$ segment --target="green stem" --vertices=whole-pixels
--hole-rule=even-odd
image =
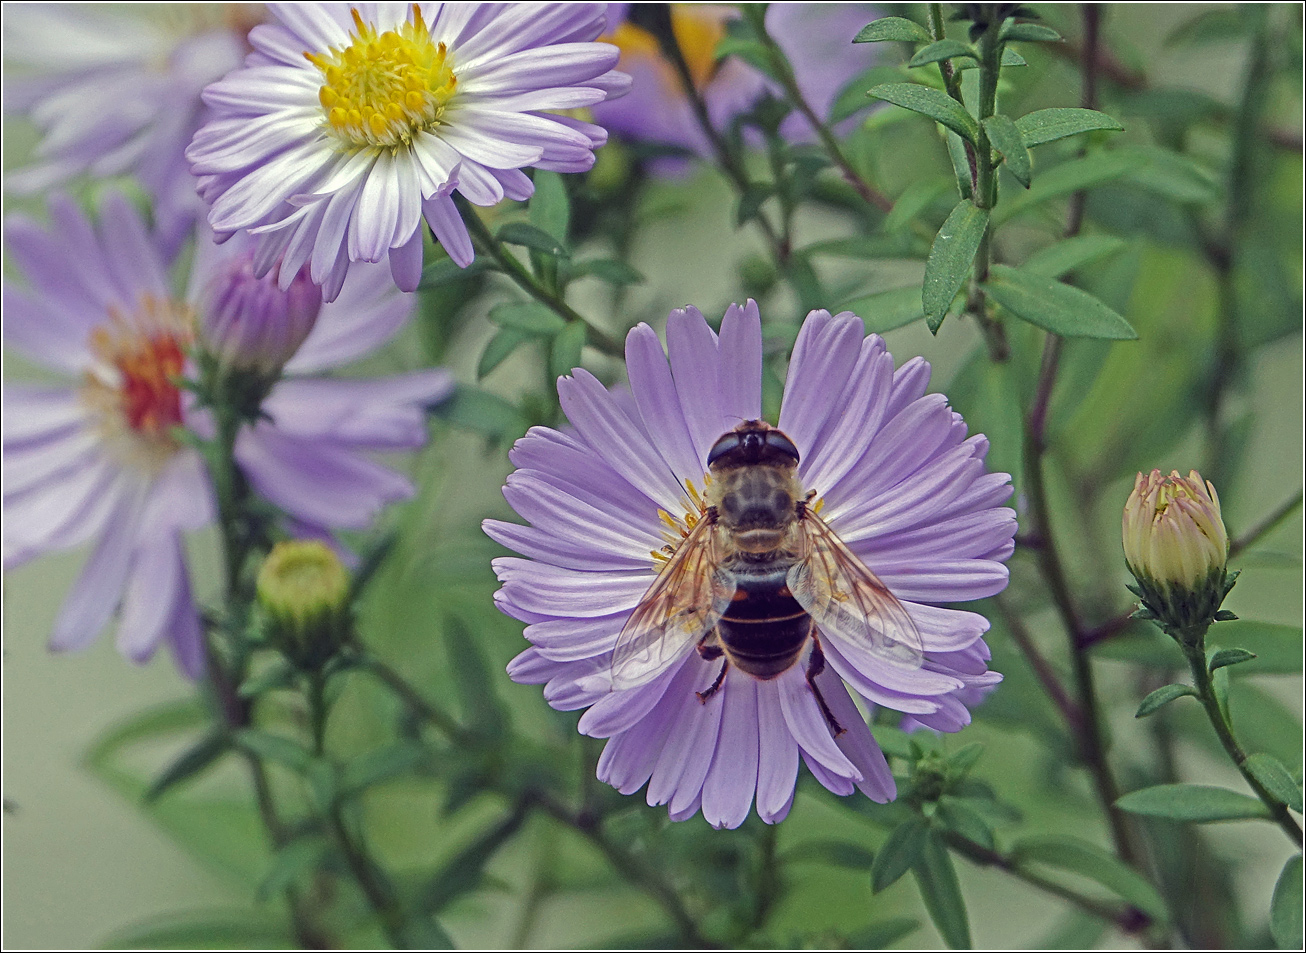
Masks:
[[[997,168],[993,160],[993,151],[983,121],[996,113],[997,87],[1000,74],[1003,44],[999,35],[1004,19],[996,18],[987,24],[979,42],[980,94],[978,116],[978,139],[975,150],[975,175],[974,202],[979,209],[991,210],[998,203]],[[992,259],[992,223],[986,227],[977,252],[967,306],[968,312],[974,315],[984,335],[991,359],[999,363],[1007,361],[1010,353],[1002,325],[989,314],[983,283],[988,280]]]
[[[452,717],[429,701],[406,681],[400,674],[378,658],[365,653],[360,653],[359,662],[375,675],[408,707],[411,712],[437,729],[451,742],[468,745],[472,742],[467,734]]]
[[[1270,812],[1272,818],[1299,848],[1303,845],[1302,828],[1291,815],[1287,806],[1264,787],[1246,767],[1248,756],[1236,738],[1226,713],[1220,704],[1216,694],[1204,647],[1205,626],[1202,631],[1182,634],[1176,637],[1189,663],[1199,698],[1223,747],[1246,781]]]
[[[495,238],[473,207],[459,196],[455,196],[455,201],[473,239],[481,251],[491,256],[503,272],[531,297],[543,304],[568,323],[578,323],[586,327],[588,343],[611,356],[620,357],[624,356],[624,347],[617,339],[571,307],[563,298],[535,278],[529,270]]]
[[[1269,516],[1241,536],[1231,542],[1229,553],[1230,559],[1254,545],[1294,513],[1301,508],[1303,501],[1303,495],[1301,491],[1283,504]]]

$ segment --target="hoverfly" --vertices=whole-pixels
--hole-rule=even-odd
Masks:
[[[796,664],[810,643],[806,679],[835,735],[843,732],[814,682],[825,666],[819,632],[827,633],[843,650],[905,668],[918,668],[922,662],[922,639],[909,614],[887,587],[854,555],[809,505],[816,492],[805,494],[797,478],[798,450],[786,435],[763,421],[750,419],[717,439],[708,456],[710,480],[704,513],[662,569],[625,624],[617,640],[612,661],[612,684],[618,689],[641,685],[656,677],[693,645],[705,660],[724,659],[713,685],[697,695],[705,703],[720,688],[730,664],[760,681],[775,678]]]

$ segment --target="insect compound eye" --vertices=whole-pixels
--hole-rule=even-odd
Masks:
[[[740,447],[740,435],[732,431],[719,438],[710,450],[707,461],[709,469],[722,456]]]
[[[767,447],[792,457],[796,463],[800,458],[797,448],[787,436],[781,432],[773,429],[766,432],[765,438]]]

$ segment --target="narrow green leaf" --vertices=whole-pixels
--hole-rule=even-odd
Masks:
[[[1233,820],[1269,818],[1268,809],[1259,799],[1227,789],[1193,784],[1167,784],[1149,787],[1128,793],[1116,801],[1117,807],[1132,813],[1178,821],[1205,823]]]
[[[869,96],[886,101],[929,117],[955,132],[973,144],[977,142],[979,130],[978,123],[963,106],[942,91],[914,83],[891,83],[878,85],[868,91]]]
[[[1030,272],[1050,278],[1058,278],[1095,261],[1116,254],[1126,246],[1126,241],[1111,235],[1081,235],[1057,242],[1040,250],[1029,257],[1020,267],[1022,271]]]
[[[1298,950],[1303,947],[1303,856],[1299,852],[1287,861],[1275,886],[1271,904],[1271,934],[1277,944],[1283,949]]]
[[[613,285],[624,286],[638,284],[645,281],[644,275],[627,263],[616,259],[592,259],[587,261],[576,263],[573,267],[572,274],[578,277],[592,276]]]
[[[152,707],[127,719],[100,735],[87,752],[85,758],[87,765],[102,775],[111,762],[123,749],[136,742],[172,734],[208,723],[209,716],[202,705],[194,698],[179,702],[170,702]]]
[[[1124,127],[1118,121],[1106,114],[1090,109],[1075,107],[1055,107],[1034,111],[1018,118],[1014,123],[1026,147],[1032,147],[1089,131],[1102,130],[1122,131]]]
[[[1170,684],[1157,689],[1146,696],[1136,712],[1135,718],[1142,718],[1150,715],[1168,703],[1180,697],[1187,696],[1197,697],[1196,691],[1188,685]]]
[[[269,691],[286,687],[292,684],[295,676],[295,668],[288,661],[279,658],[260,671],[244,681],[239,687],[237,694],[244,698],[255,698]]]
[[[989,219],[988,211],[977,207],[970,200],[962,200],[953,210],[935,238],[926,264],[922,294],[922,305],[931,331],[936,333],[953,301],[969,274],[973,260],[984,235]]]
[[[923,211],[948,190],[948,182],[922,178],[909,185],[897,199],[885,219],[883,227],[886,233],[892,234],[903,230]]]
[[[498,395],[467,385],[459,385],[452,397],[435,408],[434,414],[456,425],[493,439],[515,438],[524,434],[529,425],[525,417],[517,407]]]
[[[412,742],[399,742],[380,748],[371,750],[349,762],[343,770],[339,787],[342,796],[349,796],[363,791],[373,786],[407,774],[428,758],[427,750]]]
[[[959,41],[951,39],[943,39],[932,43],[916,52],[909,61],[908,66],[912,68],[918,67],[957,57],[966,57],[978,61],[978,55],[974,49],[968,45]]]
[[[500,242],[527,247],[557,257],[566,257],[568,253],[565,247],[549,233],[534,225],[524,222],[510,222],[499,229],[496,236]]]
[[[1252,660],[1256,658],[1256,654],[1241,648],[1227,648],[1216,651],[1209,661],[1209,670],[1213,672],[1220,668],[1238,664]]]
[[[1206,165],[1187,155],[1159,147],[1134,146],[1117,150],[1131,160],[1131,168],[1125,178],[1128,182],[1155,194],[1180,204],[1207,205],[1221,201],[1223,197],[1223,182],[1220,176]]]
[[[955,133],[949,130],[943,130],[950,161],[953,167],[954,175],[960,198],[969,200],[973,195],[973,182],[970,164],[970,160],[964,140]]]
[[[893,884],[921,860],[928,828],[923,818],[913,817],[894,829],[875,855],[871,868],[871,885],[874,893],[879,893]]]
[[[1000,39],[1005,42],[1012,41],[1037,42],[1059,42],[1063,39],[1054,29],[1038,24],[1008,20],[1003,25],[999,34]]]
[[[985,119],[982,123],[992,145],[1004,158],[1007,168],[1018,181],[1026,188],[1030,188],[1031,166],[1028,151],[1016,126],[1008,116],[1001,114],[996,114]]]
[[[254,909],[214,909],[156,916],[113,932],[102,942],[107,949],[252,949],[298,949],[291,932],[282,919]]]
[[[519,347],[529,341],[535,340],[538,336],[514,327],[501,327],[487,344],[478,362],[477,375],[478,380],[484,378],[505,360]]]
[[[962,836],[991,850],[995,847],[992,829],[987,820],[964,800],[948,795],[943,795],[938,802],[935,816],[949,829]]]
[[[230,744],[228,734],[223,729],[213,728],[200,741],[180,755],[158,776],[145,793],[144,799],[147,803],[152,802],[176,785],[196,775],[214,763],[229,750]]]
[[[921,859],[913,869],[926,909],[944,941],[951,949],[968,949],[972,946],[967,912],[955,869],[948,851],[941,837],[933,831],[927,831]]]
[[[532,335],[550,337],[564,328],[567,322],[543,304],[534,301],[498,304],[491,308],[488,316],[491,322],[504,328],[510,328]]]
[[[905,325],[924,317],[920,287],[913,285],[857,298],[843,305],[840,310],[852,311],[862,318],[868,332],[882,333]]]
[[[1207,10],[1182,23],[1168,34],[1163,43],[1167,46],[1216,42],[1221,43],[1235,43],[1240,41],[1250,29],[1251,24],[1245,11],[1235,8]]]
[[[910,19],[889,16],[877,19],[858,32],[852,42],[859,43],[890,41],[919,42],[930,42],[930,34],[920,25]]]
[[[586,342],[587,330],[583,323],[578,321],[568,323],[553,339],[550,350],[550,372],[553,379],[572,374],[574,369],[582,365],[582,349]]]
[[[1271,755],[1261,752],[1251,754],[1244,762],[1244,766],[1266,790],[1280,801],[1299,813],[1303,812],[1303,795],[1302,788],[1283,764]]]
[[[1089,842],[1070,837],[1040,835],[1021,838],[1012,846],[1011,859],[1021,868],[1031,864],[1041,864],[1075,873],[1099,884],[1140,910],[1161,921],[1169,919],[1165,901],[1147,879],[1110,853]]]
[[[1123,178],[1135,168],[1135,159],[1128,155],[1121,155],[1114,151],[1098,151],[1083,157],[1068,161],[1049,169],[1040,168],[1038,180],[1033,181],[1029,190],[999,204],[994,210],[994,223],[995,227],[1050,200],[1063,197],[1082,189],[1090,189]]]
[[[461,267],[451,259],[446,257],[438,260],[425,267],[418,287],[420,291],[467,279],[490,270],[498,270],[492,260],[484,256],[476,259],[466,267]]]
[[[421,950],[453,950],[458,949],[457,943],[439,923],[429,916],[417,915],[408,919],[403,926],[404,947],[408,949]]]
[[[855,950],[882,950],[916,930],[920,928],[920,923],[911,917],[896,917],[887,920],[875,922],[862,929],[855,930],[847,935],[847,948]]]
[[[858,871],[870,870],[875,855],[869,850],[859,845],[843,841],[825,840],[813,840],[801,843],[782,853],[781,858],[784,862],[811,861]]]
[[[258,757],[281,765],[301,774],[306,774],[315,760],[313,754],[301,745],[285,737],[251,729],[242,729],[235,734],[234,739],[237,746]]]
[[[984,743],[979,742],[971,742],[959,749],[948,758],[949,768],[959,776],[963,776],[971,770],[981,757],[985,749]]]
[[[1028,65],[1026,60],[1012,48],[1007,47],[1003,49],[1001,61],[1001,67],[1022,67]],[[976,69],[981,65],[977,62],[964,60],[960,64],[956,64],[956,68],[960,70]]]
[[[496,690],[496,681],[492,676],[481,647],[461,619],[450,614],[443,629],[450,663],[458,675],[454,680],[466,724],[478,732],[494,737],[506,727],[507,716]]]
[[[741,227],[750,221],[759,216],[761,208],[765,201],[775,193],[775,186],[770,183],[749,183],[738,199],[735,218],[736,227]]]
[[[1136,339],[1138,335],[1125,319],[1094,296],[1082,290],[1039,275],[1002,265],[992,265],[985,289],[999,304],[1021,319],[1064,337],[1081,337],[1114,340]]]
[[[295,839],[277,851],[270,869],[257,889],[256,896],[260,901],[266,901],[297,883],[301,877],[320,865],[329,850],[329,844],[322,836],[311,834]]]
[[[1035,940],[1030,947],[1035,949],[1084,951],[1096,949],[1103,935],[1109,927],[1108,921],[1098,916],[1073,908],[1051,930]]]
[[[530,224],[552,237],[558,246],[565,248],[568,240],[570,216],[570,202],[562,176],[552,171],[537,169],[533,173],[534,192],[530,199],[528,211]]]

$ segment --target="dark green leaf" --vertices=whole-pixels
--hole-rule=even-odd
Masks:
[[[1024,868],[1032,864],[1042,864],[1075,873],[1101,885],[1138,909],[1163,922],[1169,917],[1164,901],[1147,879],[1110,853],[1091,843],[1077,838],[1056,836],[1032,836],[1019,839],[1012,848],[1011,857],[1018,866]]]
[[[582,349],[586,342],[586,328],[583,323],[576,321],[567,324],[553,339],[550,350],[550,372],[553,379],[571,374],[574,369],[581,366]]]
[[[858,871],[870,870],[875,856],[871,851],[858,845],[844,841],[822,840],[805,841],[784,852],[780,857],[784,862],[811,861]]]
[[[1255,659],[1256,655],[1242,648],[1229,648],[1216,651],[1211,658],[1209,664],[1210,672],[1226,666],[1235,665]]]
[[[987,210],[981,209],[968,200],[962,200],[953,210],[935,238],[926,265],[922,295],[922,306],[932,333],[937,331],[953,301],[969,274],[974,257],[988,226],[989,214]]]
[[[1049,278],[1058,278],[1090,263],[1117,253],[1126,246],[1126,242],[1117,237],[1109,235],[1084,235],[1065,239],[1039,250],[1028,258],[1020,267],[1022,271],[1031,272]]]
[[[839,310],[850,310],[862,318],[868,332],[883,333],[922,318],[924,314],[919,286],[912,286],[881,292],[856,299],[842,306]]]
[[[279,764],[297,773],[306,774],[315,760],[313,754],[301,745],[285,737],[260,731],[255,729],[242,729],[233,736],[237,746],[259,758]]]
[[[1050,169],[1040,169],[1038,181],[1033,182],[1029,190],[999,204],[994,210],[994,225],[999,225],[1052,199],[1062,197],[1083,189],[1090,189],[1125,176],[1135,169],[1135,160],[1127,155],[1119,155],[1113,151],[1099,151],[1083,157],[1065,162]]]
[[[1208,636],[1209,641],[1225,645],[1235,642],[1255,653],[1256,658],[1240,665],[1232,674],[1236,676],[1255,674],[1295,674],[1302,671],[1303,630],[1300,626],[1277,624],[1242,619],[1213,627]]]
[[[403,926],[404,947],[409,949],[426,950],[453,950],[458,948],[457,943],[439,923],[427,916],[418,915],[407,919]]]
[[[911,20],[899,17],[883,17],[872,22],[857,33],[852,42],[857,43],[888,41],[919,42],[930,42],[930,35],[923,27]]]
[[[1031,167],[1028,151],[1016,126],[1007,115],[997,114],[984,119],[983,124],[992,145],[1003,157],[1009,172],[1026,188],[1030,188]]]
[[[515,438],[525,433],[528,426],[526,419],[518,408],[501,397],[475,387],[459,384],[453,396],[435,409],[436,414],[456,425],[494,439]]]
[[[306,835],[292,841],[277,851],[271,868],[259,886],[256,895],[260,901],[265,901],[294,885],[305,875],[319,866],[329,850],[329,843],[321,835]]]
[[[534,225],[523,222],[512,222],[500,227],[496,236],[500,242],[527,247],[557,257],[566,257],[568,252],[553,236]]]
[[[1275,886],[1271,906],[1271,934],[1281,949],[1298,950],[1303,947],[1303,856],[1299,853],[1290,858],[1285,865]]]
[[[538,336],[550,337],[560,331],[568,323],[542,303],[532,301],[498,304],[491,308],[488,315],[491,322],[504,328],[508,328]]]
[[[972,742],[959,749],[948,758],[949,767],[956,776],[960,777],[965,775],[972,769],[984,752],[985,747],[983,743],[977,742]]]
[[[157,916],[112,933],[103,943],[107,949],[298,949],[289,927],[280,919],[254,909],[215,909]]]
[[[1208,167],[1189,156],[1159,147],[1130,147],[1118,151],[1131,160],[1131,168],[1125,178],[1132,184],[1179,204],[1211,204],[1222,200],[1223,189],[1220,177]]]
[[[413,742],[400,742],[380,748],[371,750],[349,762],[343,769],[340,786],[342,797],[361,792],[377,784],[408,774],[428,757],[426,750]]]
[[[973,182],[969,157],[966,144],[960,136],[950,131],[945,131],[945,140],[959,193],[961,199],[970,199],[973,195]]]
[[[1142,718],[1150,715],[1168,703],[1180,697],[1187,696],[1197,697],[1195,690],[1188,685],[1170,684],[1161,687],[1151,693],[1143,700],[1135,714],[1135,718]]]
[[[1002,67],[1019,67],[1028,65],[1026,60],[1018,53],[1013,49],[1008,47],[1003,49],[1001,64]],[[968,60],[964,60],[959,64],[955,64],[958,70],[978,69],[980,65],[978,62]]]
[[[972,946],[967,912],[953,863],[941,837],[932,831],[927,831],[921,858],[913,869],[926,909],[944,941],[951,949],[968,949]]]
[[[938,122],[974,144],[978,139],[979,128],[977,122],[963,106],[943,92],[923,85],[911,83],[880,84],[868,91],[868,95],[883,100],[924,115]]]
[[[498,697],[496,684],[480,646],[461,620],[454,616],[448,616],[445,628],[445,638],[450,662],[456,675],[454,680],[466,724],[475,731],[491,737],[498,735],[506,726],[506,713]]]
[[[490,373],[519,347],[529,341],[535,340],[538,336],[520,329],[511,327],[501,327],[487,344],[479,360],[477,372],[478,381]]]
[[[855,950],[882,950],[911,933],[920,927],[919,921],[908,917],[898,917],[876,922],[862,929],[852,931],[847,937],[847,948]]]
[[[1048,27],[1038,24],[1008,20],[1002,26],[999,36],[1002,41],[1047,42],[1059,42],[1062,38],[1056,31]]]
[[[1127,794],[1115,801],[1118,807],[1132,813],[1178,821],[1201,823],[1235,820],[1267,818],[1269,814],[1265,805],[1257,798],[1222,788],[1191,784],[1167,784],[1144,788]]]
[[[1064,337],[1081,337],[1114,340],[1137,339],[1137,334],[1126,320],[1103,302],[1083,290],[1034,274],[1002,265],[993,265],[984,289],[1001,305],[1019,318]]]
[[[895,81],[901,78],[901,73],[893,68],[882,66],[875,66],[861,72],[848,81],[837,94],[830,108],[828,120],[830,124],[835,125],[872,105],[867,99],[866,90],[878,82]]]
[[[986,819],[969,805],[966,800],[956,798],[950,795],[944,795],[939,799],[935,817],[950,830],[991,850],[995,846],[991,827]]]
[[[1029,148],[1081,133],[1098,130],[1122,131],[1124,127],[1116,120],[1110,116],[1094,110],[1076,107],[1056,107],[1033,111],[1015,120],[1014,125],[1019,132],[1024,145]]]
[[[151,785],[143,797],[147,803],[153,801],[177,784],[190,778],[206,769],[229,750],[229,737],[223,729],[213,728],[197,743],[174,760]]]
[[[959,41],[951,39],[943,39],[932,43],[916,52],[908,62],[909,67],[919,67],[955,57],[967,57],[978,61],[978,55],[972,47]]]
[[[1048,950],[1067,950],[1082,951],[1096,949],[1109,924],[1105,919],[1079,910],[1072,910],[1055,926],[1047,933],[1034,941],[1030,948]]]
[[[894,829],[875,855],[871,870],[871,884],[873,892],[878,893],[890,886],[921,860],[928,828],[925,821],[919,817],[913,817]]]
[[[775,187],[770,183],[750,183],[740,196],[737,204],[735,217],[736,227],[741,227],[750,221],[759,216],[762,204],[775,193]]]
[[[533,176],[535,190],[529,202],[529,223],[553,238],[558,247],[566,247],[568,238],[570,217],[570,203],[564,182],[560,174],[549,170],[536,169]]]
[[[646,279],[640,272],[625,262],[615,259],[593,259],[576,263],[573,267],[572,274],[578,277],[585,276],[592,276],[613,285],[625,286],[643,283]]]
[[[492,828],[487,830],[460,851],[419,889],[417,896],[418,908],[429,914],[437,914],[458,897],[479,887],[484,876],[484,868],[499,848],[517,832],[526,816],[526,810],[519,808]]]
[[[929,179],[918,179],[906,188],[896,201],[885,219],[883,227],[886,232],[891,234],[903,230],[923,211],[949,189],[948,182]]]
[[[239,686],[238,695],[244,698],[255,698],[269,691],[284,688],[292,684],[296,673],[294,666],[284,659],[279,658],[246,680]]]
[[[1303,794],[1302,789],[1285,766],[1273,756],[1262,752],[1250,754],[1243,765],[1255,779],[1271,794],[1280,801],[1299,813],[1303,812]]]
[[[1215,42],[1220,43],[1238,42],[1248,31],[1251,25],[1246,11],[1237,7],[1225,9],[1207,10],[1186,21],[1170,32],[1165,41],[1166,46]]]

